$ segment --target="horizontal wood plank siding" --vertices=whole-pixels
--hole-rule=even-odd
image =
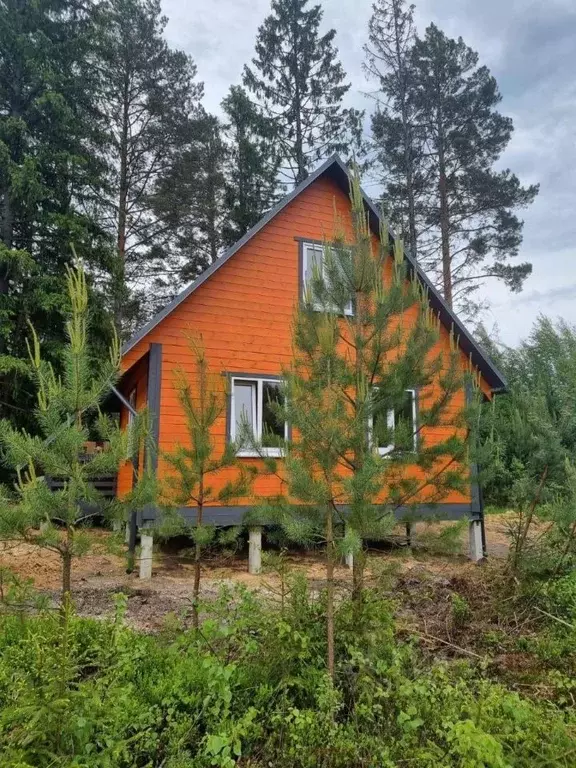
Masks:
[[[147,352],[137,357],[130,370],[127,370],[126,361],[123,361],[123,368],[128,371],[123,377],[120,386],[123,395],[127,399],[134,388],[136,388],[136,410],[140,411],[146,407],[147,403],[148,363],[148,356]],[[119,498],[123,496],[132,489],[133,479],[133,466],[131,461],[126,461],[121,466],[118,473],[117,485]],[[120,411],[120,422],[122,429],[128,425],[128,411],[123,404]],[[143,348],[148,349],[148,344],[144,344]],[[142,455],[139,461],[143,461]]]
[[[161,343],[163,349],[158,471],[161,478],[166,469],[161,454],[187,441],[183,415],[174,388],[176,367],[181,369],[194,381],[194,359],[185,336],[190,333],[202,338],[212,372],[241,371],[246,374],[280,374],[283,366],[289,365],[292,355],[291,330],[294,310],[299,298],[299,244],[295,237],[319,241],[333,239],[336,213],[348,237],[353,233],[349,200],[337,184],[326,177],[321,177],[291,202],[228,261],[130,350],[123,359],[123,370],[129,370],[147,351],[152,343]],[[259,498],[276,494],[282,489],[278,478],[262,475],[255,481],[253,497],[234,500],[235,506],[249,505]],[[226,417],[224,413],[214,428],[214,439],[218,450],[223,450],[226,437]],[[428,442],[440,441],[450,432],[449,428],[438,427],[423,434]],[[471,496],[452,492],[444,501],[451,504],[469,504]],[[231,476],[231,471],[224,471],[209,483],[216,492]],[[443,328],[437,350],[449,351],[449,332]],[[129,487],[124,468],[119,475],[119,490]],[[455,411],[464,403],[463,391],[452,405]],[[126,396],[132,387],[126,381],[122,390]],[[142,378],[138,375],[138,398],[143,387]],[[463,367],[468,362],[462,354]],[[258,464],[257,459],[244,459]]]

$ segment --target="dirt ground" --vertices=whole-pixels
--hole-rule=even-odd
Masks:
[[[97,616],[109,615],[112,610],[112,595],[120,590],[128,595],[127,620],[137,628],[152,631],[162,626],[167,614],[184,615],[189,608],[192,579],[192,565],[189,558],[174,546],[158,548],[154,556],[153,579],[148,582],[140,581],[137,574],[126,575],[126,561],[119,540],[106,531],[95,529],[96,545],[91,553],[73,562],[73,595],[77,611],[82,615]],[[449,523],[419,524],[413,526],[412,547],[405,546],[402,529],[398,528],[396,543],[370,552],[370,570],[374,578],[379,578],[386,569],[393,570],[406,586],[412,580],[431,579],[440,586],[452,580],[472,577],[479,567],[466,559],[467,530],[463,527],[456,538],[456,552],[442,553],[442,538],[453,525]],[[29,545],[0,542],[0,566],[8,569],[23,579],[32,579],[35,588],[57,599],[60,582],[60,562],[56,554]],[[233,556],[212,558],[205,565],[203,575],[203,594],[208,598],[217,594],[222,584],[232,585],[240,583],[251,589],[273,589],[277,579],[271,572],[256,576],[247,573],[247,551],[240,551]],[[486,530],[489,556],[495,561],[506,555],[508,544],[506,529],[510,522],[509,514],[486,517]],[[313,586],[321,587],[324,577],[324,569],[321,552],[294,552],[287,555],[292,569],[304,572]],[[342,565],[336,568],[336,577],[342,589],[351,581],[351,572]]]

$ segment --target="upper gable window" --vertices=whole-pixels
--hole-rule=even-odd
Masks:
[[[329,280],[327,273],[325,261],[325,246],[321,244],[310,242],[304,242],[302,245],[302,270],[303,280],[301,292],[303,298],[308,287],[311,283],[314,274],[314,270],[319,270],[329,292],[330,289]],[[314,301],[314,308],[321,312],[324,309],[335,312],[339,311],[336,306],[330,307],[325,307],[318,301]],[[345,309],[344,314],[349,315],[354,315],[352,298]]]
[[[278,422],[277,407],[282,405],[284,396],[282,381],[274,378],[267,379],[263,378],[254,379],[247,377],[233,377],[231,381],[231,406],[230,439],[241,443],[247,428],[261,448],[257,450],[245,440],[245,445],[240,444],[237,455],[241,457],[256,457],[260,455],[278,457],[284,455],[280,444],[288,438],[288,426],[286,422]]]

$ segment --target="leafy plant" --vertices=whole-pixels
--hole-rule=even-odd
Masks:
[[[49,612],[24,621],[18,616],[0,615],[0,763],[7,768],[69,768],[72,764],[89,768],[140,768],[150,765],[190,768],[279,765],[285,768],[344,768],[355,765],[397,767],[410,755],[415,765],[432,768],[439,765],[482,768],[530,768],[536,764],[564,768],[573,765],[576,722],[572,710],[530,700],[484,678],[481,671],[464,663],[448,665],[423,659],[404,634],[402,643],[396,636],[389,603],[370,595],[367,622],[357,626],[355,605],[345,597],[338,603],[334,681],[330,680],[325,671],[326,637],[321,620],[326,596],[310,593],[305,581],[297,578],[283,608],[241,588],[224,590],[207,609],[202,630],[155,636],[133,632],[121,622],[126,598],[118,595],[111,619],[96,621],[76,617],[67,604],[64,623]],[[566,675],[553,681],[565,702],[574,694]]]

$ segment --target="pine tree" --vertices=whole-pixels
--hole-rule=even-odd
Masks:
[[[267,502],[265,511],[273,514],[291,538],[325,540],[327,551],[327,627],[329,672],[334,672],[333,602],[334,598],[333,570],[337,552],[354,552],[354,593],[357,605],[362,605],[365,556],[363,541],[384,537],[391,529],[395,510],[442,501],[451,490],[465,488],[468,478],[466,448],[467,428],[458,398],[463,399],[464,378],[461,372],[461,354],[451,336],[450,353],[441,353],[439,324],[429,308],[427,297],[416,278],[410,278],[400,239],[395,240],[392,253],[385,227],[379,246],[375,247],[357,177],[352,182],[353,233],[350,240],[339,225],[333,242],[323,248],[324,268],[315,263],[304,302],[298,309],[293,340],[295,355],[291,368],[285,373],[286,386],[282,412],[293,428],[295,438],[286,445],[285,467],[288,496]],[[347,533],[338,546],[338,533],[345,524]],[[414,394],[419,391],[418,417],[416,421]],[[270,471],[281,472],[279,467],[268,462]]]
[[[484,446],[484,486],[486,501],[492,504],[507,507],[512,505],[515,486],[521,479],[530,496],[537,486],[544,466],[548,468],[546,486],[552,493],[561,495],[567,482],[565,460],[572,457],[576,448],[576,415],[573,405],[576,395],[576,329],[562,321],[555,323],[544,317],[538,317],[527,339],[515,348],[502,347],[495,342],[493,333],[489,335],[482,328],[477,332],[481,343],[504,374],[508,383],[508,391],[483,407],[480,425],[480,436]]]
[[[25,342],[28,320],[42,330],[46,358],[57,365],[64,340],[65,266],[71,262],[69,243],[73,240],[93,277],[106,271],[111,243],[99,223],[85,213],[104,186],[104,169],[96,154],[101,140],[91,103],[92,71],[88,64],[95,24],[89,8],[61,0],[39,0],[33,3],[10,0],[0,5],[0,409],[16,424],[33,429],[30,369]],[[106,328],[102,335],[104,344],[111,338]]]
[[[414,108],[409,99],[410,91],[410,55],[415,39],[415,29],[413,17],[414,5],[406,5],[405,0],[378,0],[373,6],[373,11],[369,23],[369,43],[363,47],[367,58],[364,67],[369,77],[377,81],[378,89],[374,95],[378,108],[371,118],[372,134],[377,166],[386,186],[386,196],[391,204],[389,213],[392,220],[400,225],[407,238],[407,245],[412,255],[417,256],[417,231],[416,200],[422,193],[425,181],[422,177],[421,166],[423,147],[419,139],[420,133]]]
[[[496,82],[486,66],[478,66],[478,55],[463,42],[462,38],[453,41],[433,24],[427,28],[423,38],[417,38],[410,54],[409,75],[410,92],[408,102],[421,127],[420,139],[428,148],[425,160],[426,184],[417,204],[421,232],[419,254],[424,266],[437,277],[447,303],[470,315],[477,311],[473,299],[480,282],[488,278],[498,278],[513,291],[520,291],[524,281],[531,271],[531,265],[510,263],[518,254],[522,239],[522,222],[514,211],[530,204],[538,192],[537,184],[523,187],[517,177],[508,169],[497,171],[493,167],[509,143],[513,129],[512,120],[495,110],[501,98]]]
[[[101,120],[110,137],[106,155],[110,165],[110,196],[103,200],[103,211],[108,213],[108,227],[115,237],[117,253],[112,284],[117,328],[127,334],[140,308],[129,305],[130,289],[144,286],[161,271],[164,251],[156,247],[165,235],[165,224],[154,216],[149,198],[173,163],[175,152],[185,138],[189,122],[203,93],[203,85],[195,82],[196,68],[191,59],[181,52],[169,49],[163,35],[167,19],[162,16],[159,0],[107,0],[99,8],[99,38],[94,63],[100,77],[98,98]]]
[[[224,246],[230,246],[242,237],[274,204],[278,197],[278,178],[279,162],[274,141],[274,126],[271,120],[262,115],[258,109],[253,105],[244,89],[238,86],[232,86],[222,105],[226,118],[224,133],[227,140],[225,213],[222,235]]]
[[[164,499],[174,506],[187,506],[192,502],[196,508],[196,520],[190,527],[177,514],[167,514],[162,527],[170,533],[176,531],[189,533],[194,541],[194,576],[192,605],[193,627],[199,629],[199,601],[203,550],[214,541],[216,530],[213,525],[207,525],[203,519],[206,504],[227,503],[248,495],[253,474],[247,466],[236,459],[236,445],[227,443],[223,453],[216,449],[213,433],[214,426],[221,418],[226,408],[226,393],[222,376],[209,373],[209,363],[202,343],[190,338],[190,345],[196,366],[194,381],[190,382],[190,376],[182,370],[176,372],[176,389],[179,402],[185,417],[188,441],[187,445],[178,445],[172,452],[163,454],[163,459],[171,471],[167,474],[163,493]],[[217,492],[210,484],[214,476],[225,472],[230,478]],[[238,531],[233,529],[225,534],[226,541],[238,535]]]
[[[311,166],[334,152],[350,155],[360,142],[362,113],[352,108],[344,108],[342,102],[350,87],[345,81],[345,74],[334,47],[335,29],[321,35],[320,28],[323,13],[319,4],[307,9],[308,0],[272,0],[272,12],[259,28],[256,43],[256,55],[252,60],[252,66],[245,66],[243,80],[246,87],[258,100],[265,115],[274,123],[283,173],[297,184],[305,179]]]
[[[98,410],[118,375],[120,355],[117,341],[110,349],[108,359],[98,356],[98,374],[95,375],[89,339],[88,291],[83,268],[67,271],[67,284],[71,305],[70,317],[66,326],[68,340],[63,351],[63,376],[59,377],[41,355],[39,336],[34,330],[29,352],[38,390],[38,404],[35,414],[41,437],[13,428],[7,421],[0,422],[0,445],[3,459],[17,475],[15,494],[6,491],[0,495],[0,538],[20,540],[56,552],[61,559],[63,600],[71,592],[72,560],[90,549],[91,539],[85,528],[88,521],[101,514],[123,518],[127,509],[149,503],[153,497],[154,489],[150,478],[145,475],[128,496],[107,503],[91,482],[96,478],[116,472],[130,450],[138,452],[145,432],[145,420],[136,420],[129,435],[112,419]],[[106,442],[106,448],[98,453],[87,454],[85,447],[92,431]],[[61,489],[51,490],[48,478],[60,481]]]

